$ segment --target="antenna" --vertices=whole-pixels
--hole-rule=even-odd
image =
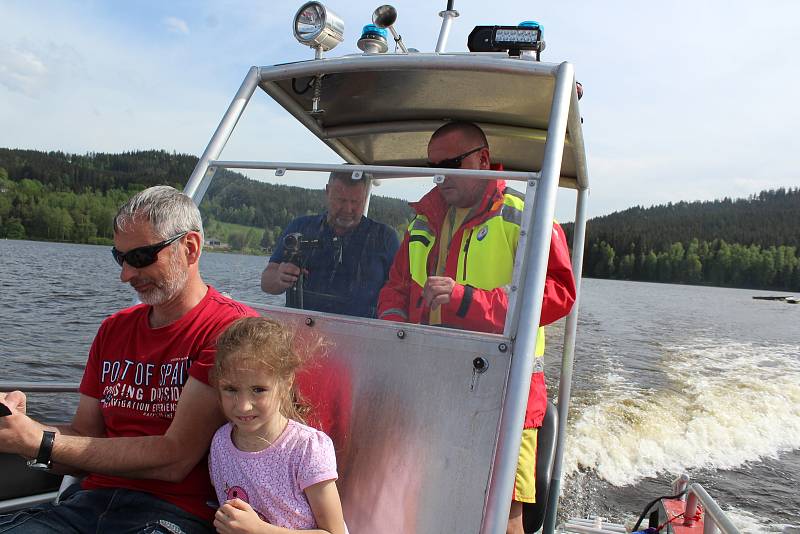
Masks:
[[[379,28],[384,28],[390,31],[395,41],[397,47],[401,49],[403,53],[408,53],[408,50],[402,41],[402,39],[393,26],[397,19],[397,10],[391,5],[382,5],[374,10],[372,18],[373,24]]]
[[[439,36],[436,47],[436,53],[443,53],[445,49],[449,35],[450,30],[453,20],[459,16],[459,12],[454,9],[454,0],[448,0],[446,10],[440,12],[439,15],[443,20]]]

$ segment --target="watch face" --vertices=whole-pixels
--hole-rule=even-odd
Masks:
[[[32,469],[39,470],[49,470],[51,466],[49,462],[48,463],[44,463],[38,462],[35,460],[29,460],[27,463],[27,467]]]

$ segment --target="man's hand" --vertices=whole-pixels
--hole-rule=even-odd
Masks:
[[[298,280],[301,270],[297,265],[289,262],[283,262],[278,267],[278,282],[283,290],[287,289],[293,285]]]
[[[0,402],[2,402],[11,408],[11,407],[15,408],[17,412],[24,414],[26,413],[26,395],[20,391],[14,391],[7,393],[0,393]]]
[[[0,418],[0,452],[19,454],[28,458],[32,458],[36,456],[42,438],[43,426],[29,418],[24,412],[25,406],[25,394],[15,391],[3,396],[0,400],[12,414]]]
[[[261,289],[265,292],[276,295],[283,293],[297,281],[301,271],[297,265],[289,262],[284,262],[279,264],[275,262],[270,262],[262,273],[261,282]],[[307,270],[303,271],[307,274]]]
[[[422,296],[425,302],[431,309],[444,304],[450,303],[452,293],[456,283],[451,277],[429,276],[423,288]]]
[[[249,504],[237,498],[225,502],[216,512],[213,524],[219,534],[245,534],[262,533],[266,534],[272,531],[271,525],[260,519],[258,515]]]

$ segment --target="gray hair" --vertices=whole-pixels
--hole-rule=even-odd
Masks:
[[[329,185],[335,181],[338,181],[347,186],[350,187],[358,185],[365,186],[375,177],[370,173],[364,172],[361,179],[355,180],[352,177],[352,171],[334,171],[330,173],[328,181]]]
[[[196,231],[200,233],[202,239],[204,239],[201,214],[191,198],[170,186],[162,185],[148,188],[131,197],[119,210],[113,221],[114,232],[123,231],[128,231],[131,225],[143,221],[150,223],[156,235],[162,239],[166,239],[186,231]]]

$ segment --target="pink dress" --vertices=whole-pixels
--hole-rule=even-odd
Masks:
[[[317,527],[310,505],[304,493],[305,489],[320,482],[337,479],[336,463],[334,447],[329,437],[322,432],[289,419],[286,429],[272,445],[259,452],[247,452],[237,449],[231,438],[232,426],[229,422],[217,431],[212,442],[209,457],[209,472],[220,504],[231,499],[238,498],[249,503],[262,520],[277,526],[296,529],[312,529]]]

